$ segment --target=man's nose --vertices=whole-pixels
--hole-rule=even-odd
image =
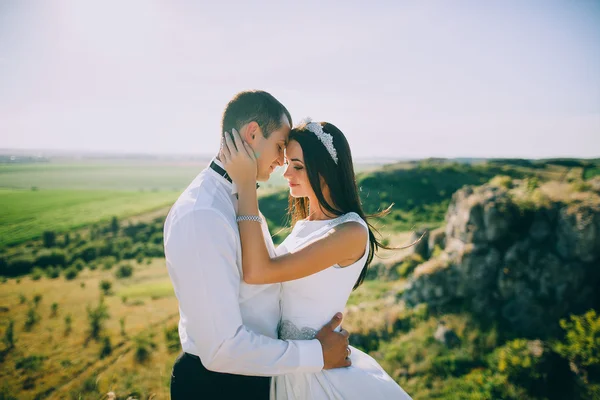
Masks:
[[[284,155],[282,154],[280,154],[277,159],[277,163],[279,166],[283,166],[284,164]]]

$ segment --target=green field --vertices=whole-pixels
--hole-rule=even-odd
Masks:
[[[29,189],[34,188],[45,189],[116,190],[136,191],[140,190],[151,191],[180,191],[186,187],[202,169],[208,165],[209,159],[203,161],[185,162],[159,161],[137,161],[133,160],[113,161],[77,161],[22,164],[0,164],[0,188],[15,189]],[[287,183],[283,177],[283,168],[278,168],[272,175],[271,179],[262,185],[262,188],[285,187]],[[357,172],[376,169],[380,164],[358,164],[354,165]]]
[[[121,218],[141,214],[171,205],[182,191],[208,163],[209,159],[201,161],[185,162],[141,160],[120,160],[116,161],[102,160],[75,160],[25,164],[0,164],[0,206],[3,211],[0,217],[0,247],[39,238],[45,230],[64,231],[85,226],[117,216]],[[261,185],[262,195],[286,186],[283,176],[283,168],[279,168],[268,182]],[[357,170],[372,169],[373,164],[356,165]]]
[[[114,216],[123,217],[135,215],[161,208],[167,207],[174,202],[179,194],[178,191],[144,192],[131,192],[108,190],[41,190],[37,191],[27,190],[5,190],[0,190],[0,204],[3,211],[0,215],[0,246],[13,244],[40,237],[45,230],[50,230],[59,232],[88,225],[112,218]]]
[[[86,161],[76,162],[68,162],[25,164],[0,164],[0,188],[19,189],[28,189],[32,188],[47,189],[109,190],[145,191],[179,191],[186,187],[191,181],[204,167],[206,163],[143,162],[129,161],[110,162]]]

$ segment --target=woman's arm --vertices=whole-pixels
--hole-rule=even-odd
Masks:
[[[242,245],[242,264],[245,283],[260,284],[282,282],[297,279],[308,276],[334,265],[354,262],[364,255],[366,241],[368,236],[367,230],[358,222],[348,222],[331,229],[325,236],[295,252],[271,259],[266,247],[261,227],[256,221],[243,221],[238,223]],[[246,215],[255,216],[259,215],[256,187],[256,178],[257,172],[256,158],[252,149],[248,143],[242,140],[238,133],[234,130],[231,135],[225,134],[224,142],[220,153],[221,159],[227,172],[238,187],[238,215]]]
[[[239,228],[242,246],[242,258],[243,278],[246,283],[253,284],[262,284],[282,282],[298,279],[311,275],[336,264],[351,263],[361,258],[365,251],[365,246],[368,235],[367,231],[359,222],[349,222],[341,224],[331,229],[325,236],[295,252],[287,254],[271,259],[266,246],[260,225],[253,221],[240,221]],[[256,187],[253,181],[238,187],[238,215],[259,215]]]

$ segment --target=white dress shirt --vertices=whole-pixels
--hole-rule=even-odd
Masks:
[[[277,339],[277,327],[281,316],[280,303],[281,284],[259,285],[249,285],[243,282],[241,263],[241,243],[236,219],[237,201],[235,185],[211,169],[206,167],[194,180],[182,194],[170,210],[164,225],[164,239],[166,263],[179,305],[180,318],[179,333],[183,351],[199,356],[204,366],[213,371],[243,375],[270,376],[301,372],[319,372],[324,364],[321,345],[318,340],[295,340],[285,341]],[[274,246],[263,216],[262,229],[270,254],[274,255]]]

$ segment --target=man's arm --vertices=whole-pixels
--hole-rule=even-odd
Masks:
[[[245,375],[270,376],[296,372],[318,372],[324,367],[323,348],[318,340],[302,341],[284,341],[253,333],[243,326],[238,300],[240,285],[240,274],[236,262],[236,234],[224,217],[214,210],[196,210],[174,222],[165,233],[165,253],[170,276],[174,284],[181,312],[185,319],[186,333],[197,349],[203,365],[213,371]]]

